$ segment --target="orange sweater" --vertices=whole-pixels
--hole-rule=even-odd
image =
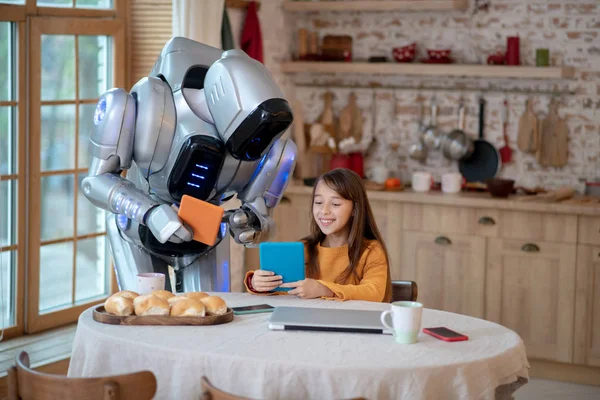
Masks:
[[[330,289],[336,296],[332,299],[343,300],[361,300],[377,302],[391,302],[391,283],[390,270],[382,247],[378,241],[366,241],[366,247],[361,256],[356,269],[357,278],[351,277],[343,284],[334,283],[335,279],[346,269],[350,262],[348,255],[348,245],[332,248],[318,246],[318,259],[320,270],[319,282]],[[265,295],[282,294],[287,294],[287,292],[254,292],[249,285],[254,271],[248,271],[244,280],[247,290],[252,293]],[[305,258],[309,257],[305,247]]]

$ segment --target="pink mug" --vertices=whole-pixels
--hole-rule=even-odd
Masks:
[[[139,294],[142,295],[151,293],[156,290],[164,290],[165,286],[165,274],[159,273],[138,273],[137,276],[137,289]]]

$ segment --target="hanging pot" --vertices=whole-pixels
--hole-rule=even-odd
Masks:
[[[474,148],[474,144],[473,142],[464,131],[465,117],[465,110],[464,103],[461,99],[459,106],[459,115],[458,128],[453,130],[444,137],[441,147],[445,157],[452,160],[459,160],[470,157],[472,155]]]
[[[502,163],[500,155],[497,149],[489,142],[484,139],[485,113],[485,99],[481,98],[480,103],[479,130],[479,139],[474,142],[474,148],[473,152],[470,156],[459,161],[459,171],[465,178],[467,182],[480,182],[485,183],[488,179],[493,178],[499,173]]]

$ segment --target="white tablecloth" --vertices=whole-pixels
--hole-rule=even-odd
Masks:
[[[267,328],[271,313],[236,316],[231,323],[212,326],[117,326],[98,323],[92,319],[92,309],[87,309],[79,318],[68,375],[72,377],[86,377],[119,374],[151,369],[158,379],[157,399],[200,399],[200,377],[205,374],[216,387],[235,394],[258,399],[342,399],[362,396],[372,400],[397,399],[494,399],[496,387],[528,378],[528,363],[524,346],[519,336],[509,329],[484,320],[425,308],[423,315],[423,327],[445,326],[470,336],[468,341],[451,343],[441,341],[421,333],[416,344],[400,345],[389,335],[324,332],[272,331]],[[293,306],[377,310],[389,309],[389,304],[358,301],[303,300],[293,296],[260,297],[244,293],[215,293],[225,299],[230,307],[266,303],[276,306]]]

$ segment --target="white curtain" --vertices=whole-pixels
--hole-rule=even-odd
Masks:
[[[172,26],[173,36],[182,36],[213,47],[222,48],[221,39],[221,31],[224,6],[225,0],[172,0]]]

